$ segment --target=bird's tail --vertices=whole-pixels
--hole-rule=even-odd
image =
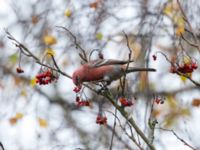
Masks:
[[[141,68],[133,67],[129,67],[126,71],[126,73],[134,72],[143,71],[149,71],[154,72],[157,70],[153,68]]]

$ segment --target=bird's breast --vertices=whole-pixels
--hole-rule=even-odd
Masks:
[[[105,76],[109,74],[111,72],[113,72],[113,67],[111,66],[103,66],[101,67],[92,68],[92,66],[90,69],[90,67],[82,71],[84,71],[84,76],[83,81],[89,82],[90,81],[94,81],[103,80]]]

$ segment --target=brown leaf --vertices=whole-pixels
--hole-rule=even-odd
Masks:
[[[200,99],[193,99],[192,104],[192,106],[197,107],[199,107],[200,105]]]
[[[13,117],[9,119],[9,121],[11,125],[15,125],[17,123],[18,119],[15,117]]]

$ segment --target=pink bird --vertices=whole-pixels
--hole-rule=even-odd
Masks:
[[[151,68],[143,68],[129,67],[127,70],[127,65],[129,61],[124,61],[119,60],[107,59],[109,60],[103,59],[97,59],[99,60],[94,60],[84,64],[81,66],[76,70],[74,72],[72,76],[73,83],[77,86],[81,86],[83,82],[92,82],[96,81],[98,82],[103,81],[108,83],[106,84],[110,84],[113,81],[118,79],[124,75],[124,73],[128,73],[140,71],[156,71],[155,69]],[[130,62],[134,62],[132,61],[130,61]]]

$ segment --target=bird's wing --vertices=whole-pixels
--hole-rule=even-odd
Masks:
[[[109,65],[120,65],[127,64],[129,62],[133,62],[133,60],[127,61],[120,60],[108,59],[97,59],[99,60],[95,60],[90,63],[91,67],[99,67]]]

